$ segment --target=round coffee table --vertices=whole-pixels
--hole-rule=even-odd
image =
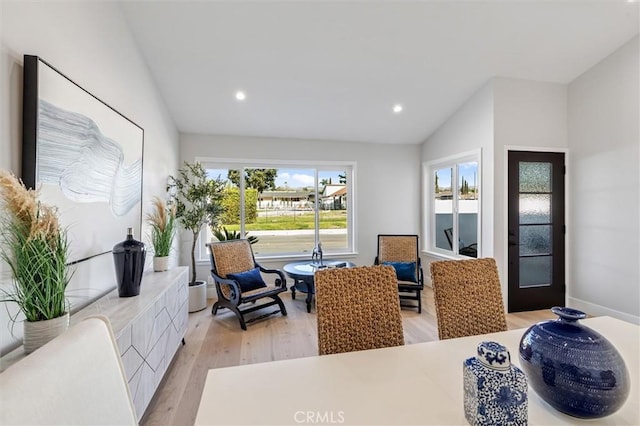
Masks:
[[[307,312],[311,313],[311,303],[315,294],[314,275],[316,271],[328,268],[345,267],[353,267],[356,265],[348,261],[327,259],[321,262],[315,261],[303,261],[295,262],[284,265],[283,269],[288,276],[294,280],[294,285],[290,287],[292,294],[292,299],[295,299],[296,290],[307,294],[306,300]]]

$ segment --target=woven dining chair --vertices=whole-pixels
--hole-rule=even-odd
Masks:
[[[507,330],[506,320],[499,277],[495,259],[491,258],[468,260],[437,261],[431,263],[430,268],[435,302],[439,336],[440,340],[503,331]]]
[[[361,267],[319,270],[315,275],[318,337],[319,354],[322,355],[404,345],[403,329],[398,296],[396,275],[392,266],[363,266]]]
[[[209,249],[211,268],[211,275],[214,280],[217,294],[217,299],[212,308],[212,314],[216,315],[219,309],[226,308],[233,312],[238,319],[242,329],[247,331],[247,324],[280,312],[284,317],[288,314],[279,294],[287,291],[286,280],[283,271],[265,268],[255,261],[251,245],[247,239],[237,239],[206,244]],[[278,305],[279,309],[265,314],[248,319],[244,315],[274,305]],[[274,284],[269,286],[263,279],[263,274],[270,274],[275,275]],[[257,303],[260,299],[270,299],[269,301]]]
[[[374,264],[385,264],[393,266],[396,270],[397,280],[397,290],[400,300],[401,307],[413,308],[417,308],[418,313],[421,313],[422,304],[421,293],[424,288],[424,284],[423,271],[419,254],[419,246],[418,235],[405,235],[379,234],[377,254]],[[415,301],[416,303],[411,302],[407,304],[407,301]]]

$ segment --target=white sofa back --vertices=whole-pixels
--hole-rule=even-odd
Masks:
[[[0,425],[132,425],[137,424],[135,411],[125,376],[120,355],[108,319],[104,317],[91,317],[73,326],[66,332],[10,367],[0,375]]]

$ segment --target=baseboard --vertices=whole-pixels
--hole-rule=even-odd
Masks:
[[[574,298],[568,296],[567,301],[569,307],[583,311],[588,314],[594,316],[609,316],[631,323],[640,325],[640,317],[623,312],[611,309],[600,305]]]

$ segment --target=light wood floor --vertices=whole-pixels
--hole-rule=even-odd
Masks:
[[[142,426],[157,425],[190,425],[194,423],[208,369],[302,357],[314,356],[318,354],[315,309],[309,315],[303,298],[292,300],[288,291],[282,295],[289,316],[275,315],[259,322],[248,324],[248,331],[242,331],[235,316],[230,312],[220,311],[216,317],[211,315],[211,300],[207,309],[189,315],[189,321],[185,339],[186,345],[179,349],[173,362],[141,422]],[[438,340],[433,294],[430,288],[425,288],[423,295],[423,310],[421,315],[414,310],[402,309],[405,344],[411,344]],[[525,328],[539,321],[556,317],[548,310],[507,314],[508,329]]]

